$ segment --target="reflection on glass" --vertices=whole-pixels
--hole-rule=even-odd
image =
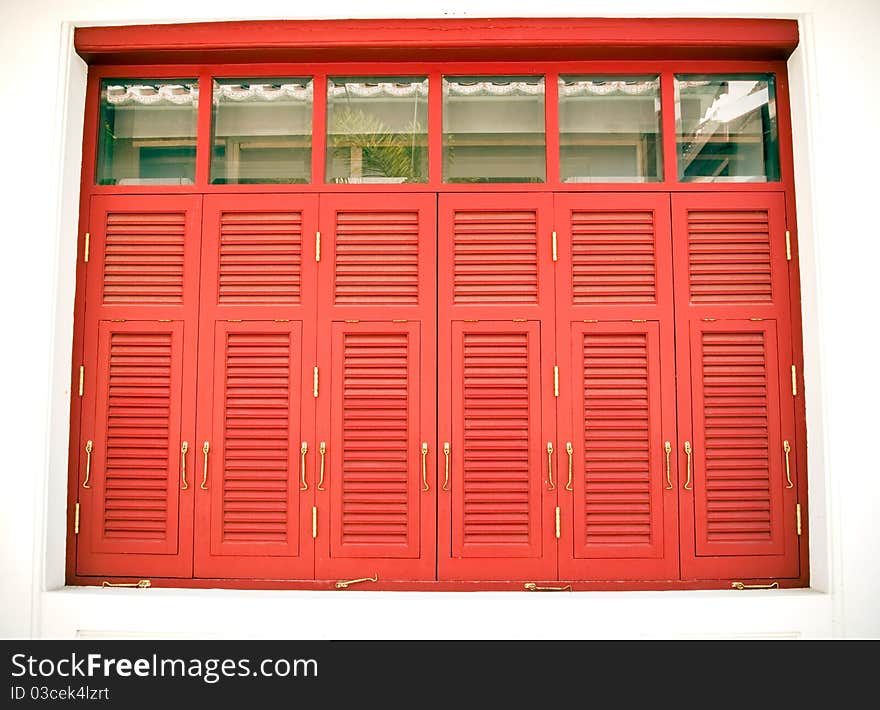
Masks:
[[[428,80],[423,77],[328,77],[326,175],[327,182],[348,183],[426,183],[428,176],[427,143],[427,112]]]
[[[443,78],[443,181],[449,183],[480,182],[518,182],[541,183],[546,179],[545,137],[544,78],[535,76],[460,76]]]
[[[693,182],[759,182],[779,180],[779,163],[775,89],[773,75],[726,75],[700,76],[675,76],[675,92],[679,180]]]
[[[147,184],[189,184],[194,183],[198,94],[196,79],[133,80],[106,79],[101,82],[99,132],[96,177],[97,183],[106,185]]]
[[[312,80],[307,78],[284,78],[280,79],[219,79],[214,81],[213,100],[211,183],[309,183],[311,172]]]
[[[662,180],[662,153],[660,135],[660,90],[658,77],[615,77],[561,76],[559,80],[560,167],[562,182],[650,182]]]

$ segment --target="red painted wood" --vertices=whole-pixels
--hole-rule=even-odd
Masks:
[[[555,579],[557,572],[555,525],[556,490],[548,487],[547,441],[555,443],[556,404],[553,397],[554,333],[553,263],[551,258],[552,202],[550,194],[522,196],[495,194],[487,195],[441,195],[438,226],[438,315],[439,442],[451,442],[450,489],[439,494],[439,579]],[[558,449],[553,455],[553,467],[558,470]]]
[[[560,501],[565,512],[560,543],[560,575],[564,578],[632,580],[678,577],[677,493],[667,488],[664,443],[676,439],[674,360],[674,322],[670,216],[668,195],[607,194],[586,196],[557,194],[554,200],[559,259],[556,272],[557,350],[560,362],[559,433],[560,452],[572,442],[572,490],[560,488]],[[675,483],[678,469],[673,455],[670,464],[670,479]],[[628,522],[617,532],[613,523]]]
[[[467,19],[425,19],[252,21],[76,28],[74,37],[76,50],[89,64],[116,63],[295,61],[395,60],[512,59],[527,60],[669,58],[759,58],[786,59],[798,43],[798,26],[795,20],[678,18],[636,19],[590,18]]]
[[[76,489],[81,506],[80,534],[76,537],[78,574],[137,574],[179,577],[192,575],[192,488],[181,490],[181,444],[194,434],[198,290],[200,197],[99,197],[92,200],[90,215],[90,259],[85,272],[86,310],[83,327],[85,377]],[[87,489],[84,446],[89,438],[94,442]]]
[[[318,216],[318,200],[312,195],[241,195],[230,198],[209,197],[205,199],[202,245],[199,376],[198,438],[193,444],[193,468],[201,484],[204,469],[203,442],[210,442],[207,491],[196,486],[195,577],[219,577],[309,579],[314,577],[314,558],[310,510],[313,502],[314,401],[311,395],[311,374],[315,356],[316,268],[312,249]],[[302,441],[308,442],[311,456],[307,458],[309,490],[300,491]]]
[[[697,195],[673,196],[673,228],[679,385],[679,445],[677,451],[680,469],[685,465],[684,440],[692,443],[692,490],[684,490],[680,474],[682,575],[684,579],[737,578],[741,576],[796,577],[800,574],[795,505],[798,485],[793,474],[792,487],[787,488],[782,440],[795,441],[794,400],[791,389],[791,335],[788,272],[786,256],[784,201],[781,193],[757,196]]]
[[[318,268],[318,363],[320,375],[316,439],[327,443],[324,491],[316,490],[318,514],[316,574],[319,578],[361,578],[378,574],[381,579],[408,580],[435,578],[436,478],[436,420],[435,377],[436,367],[435,262],[436,196],[385,194],[376,196],[324,196],[321,200],[321,258]],[[429,490],[423,490],[421,442],[428,442],[427,477]]]

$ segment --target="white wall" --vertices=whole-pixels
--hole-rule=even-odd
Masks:
[[[706,0],[666,0],[663,14],[681,16],[770,16],[800,19],[802,43],[790,60],[804,312],[809,452],[812,590],[749,593],[733,592],[581,593],[554,597],[551,613],[545,596],[524,594],[410,594],[63,589],[69,367],[85,66],[72,50],[73,25],[310,17],[285,0],[22,0],[4,0],[0,8],[0,96],[9,97],[0,111],[2,223],[2,377],[0,417],[0,635],[64,637],[78,635],[284,636],[305,638],[412,637],[624,637],[725,636],[880,637],[880,564],[873,554],[880,541],[875,515],[880,505],[880,467],[873,448],[878,440],[877,295],[880,232],[876,215],[878,92],[880,5],[876,0],[743,0],[710,8]],[[419,16],[599,16],[608,13],[608,3],[595,0],[547,0],[540,4],[502,0],[424,0]],[[413,17],[411,0],[387,0],[371,6],[352,0],[325,3],[322,17]],[[617,0],[612,6],[616,16],[653,16],[659,6],[650,0]]]

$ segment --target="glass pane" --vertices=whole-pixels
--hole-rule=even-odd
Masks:
[[[427,144],[427,112],[428,80],[423,77],[328,77],[326,182],[347,183],[426,183],[428,175]]]
[[[105,79],[101,83],[99,136],[96,177],[98,184],[140,185],[155,184],[193,184],[195,176],[195,164],[198,88],[196,79],[135,80]]]
[[[492,182],[546,182],[544,78],[533,76],[488,76],[468,77],[443,77],[443,181],[449,183]]]
[[[759,182],[779,180],[779,158],[774,79],[772,75],[704,76],[689,75],[675,77],[678,168],[679,180],[689,182]]]
[[[659,77],[609,77],[561,76],[559,81],[560,165],[562,182],[652,182],[662,180],[662,150],[660,136],[660,94]]]
[[[214,81],[213,102],[211,183],[308,183],[311,176],[311,137],[313,90],[311,78],[285,78],[281,79],[220,79]]]

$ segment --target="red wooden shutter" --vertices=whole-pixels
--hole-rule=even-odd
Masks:
[[[382,580],[434,579],[435,567],[436,450],[434,376],[436,370],[435,337],[435,197],[431,195],[323,195],[321,205],[321,260],[319,265],[318,348],[319,383],[317,444],[325,443],[325,476],[323,490],[317,489],[317,578],[322,579],[370,577],[377,573]],[[429,445],[423,468],[422,443]]]
[[[551,201],[549,195],[441,195],[439,223],[439,319],[440,446],[450,442],[450,484],[440,493],[439,578],[492,580],[555,579],[557,572],[555,528],[556,482],[560,457],[555,436],[555,400],[553,395],[554,339]],[[553,443],[554,489],[549,486],[547,442]],[[445,458],[439,458],[445,483]]]
[[[793,468],[790,489],[785,469],[784,439],[794,448],[794,401],[791,386],[792,351],[783,199],[781,194],[673,196],[679,378],[680,439],[691,442],[691,487],[682,490],[682,572],[688,578],[796,577],[799,569],[796,518],[797,486]],[[687,458],[680,445],[676,454],[682,465]]]
[[[82,509],[76,568],[79,575],[132,576],[189,576],[192,571],[192,488],[182,491],[182,441],[192,442],[194,431],[199,225],[200,197],[107,196],[93,198],[90,215],[90,256],[86,277],[85,347],[78,497]],[[84,451],[87,440],[93,441],[90,463]]]
[[[311,532],[311,507],[313,499],[314,409],[311,385],[314,358],[315,264],[312,246],[317,225],[317,197],[300,195],[240,195],[206,197],[203,244],[198,438],[193,453],[197,483],[195,575],[201,577],[312,579],[314,574],[314,556]],[[301,491],[301,442],[309,444],[306,465],[307,490]],[[206,490],[202,489],[205,441],[209,442]]]
[[[557,271],[558,348],[560,363],[560,436],[561,504],[565,513],[561,532],[560,575],[563,579],[631,580],[675,578],[678,574],[676,493],[667,483],[676,479],[676,461],[672,455],[667,478],[665,442],[675,445],[674,339],[669,216],[669,200],[667,195],[557,195],[555,201],[559,261]],[[571,445],[571,486],[567,449]]]

